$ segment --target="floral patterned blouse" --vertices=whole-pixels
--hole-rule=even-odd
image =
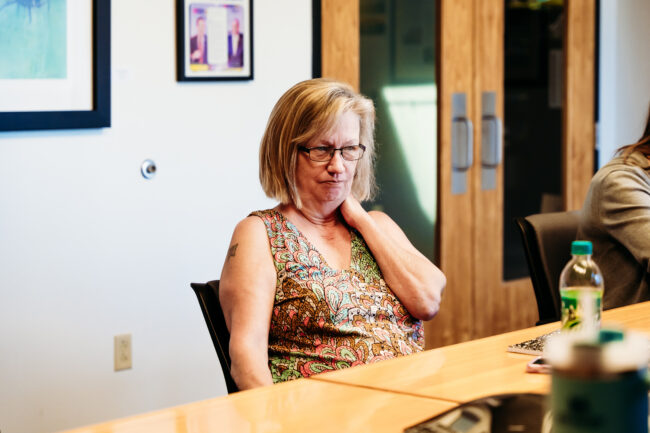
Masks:
[[[360,234],[355,230],[351,229],[351,269],[339,270],[330,268],[323,257],[302,233],[278,211],[272,209],[250,213],[264,220],[277,273],[276,290],[269,333],[269,366],[274,383],[312,375],[326,371],[340,369],[409,354],[423,350],[424,342],[422,323],[413,318],[385,283],[378,265]]]

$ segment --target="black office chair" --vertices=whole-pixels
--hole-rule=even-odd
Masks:
[[[568,211],[530,215],[526,217],[517,217],[515,220],[520,230],[533,286],[536,298],[539,315],[538,325],[560,320],[561,316],[561,301],[559,291],[559,279],[562,269],[571,258],[571,242],[576,239],[579,220],[580,211]]]
[[[192,288],[196,294],[213,343],[219,359],[224,375],[228,393],[233,393],[239,391],[230,373],[231,361],[229,354],[229,346],[230,336],[219,300],[219,280],[214,280],[207,283],[191,283]]]

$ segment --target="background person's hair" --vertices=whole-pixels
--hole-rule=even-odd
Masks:
[[[347,84],[328,79],[319,78],[301,82],[295,85],[282,95],[271,112],[260,147],[260,163],[259,174],[262,187],[268,197],[276,199],[284,204],[293,202],[298,208],[302,207],[295,180],[295,175],[299,145],[306,145],[311,140],[331,130],[336,124],[342,114],[346,112],[356,113],[360,119],[360,143],[367,147],[363,156],[358,162],[351,189],[353,196],[361,201],[373,198],[376,188],[374,174],[375,146],[374,139],[375,110],[371,100],[357,93]]]
[[[644,154],[646,157],[650,156],[650,108],[649,106],[647,118],[645,126],[644,131],[640,139],[635,143],[628,145],[622,147],[618,149],[617,153],[621,154],[627,158],[630,154],[637,150]]]

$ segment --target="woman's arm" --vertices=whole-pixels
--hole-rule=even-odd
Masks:
[[[348,224],[360,232],[375,258],[387,284],[407,309],[411,315],[419,319],[426,320],[433,318],[438,311],[442,292],[446,284],[446,278],[442,272],[413,246],[403,232],[392,219],[382,212],[366,212],[355,198],[348,196],[341,206],[341,213]]]
[[[599,220],[606,231],[626,248],[639,264],[645,268],[647,273],[650,273],[650,178],[641,170],[630,169],[613,171],[602,181],[600,195],[596,200]]]
[[[268,337],[276,283],[276,274],[263,221],[259,217],[251,216],[240,222],[235,229],[221,275],[220,286],[220,300],[227,325],[230,331],[230,340],[231,374],[240,390],[273,384],[268,364]]]

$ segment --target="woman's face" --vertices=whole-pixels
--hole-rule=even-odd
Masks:
[[[346,199],[350,192],[356,169],[357,161],[348,161],[343,159],[340,152],[335,152],[333,157],[328,162],[318,162],[310,160],[309,155],[303,151],[299,151],[296,172],[296,184],[299,196],[304,206],[320,208],[325,212],[332,212]],[[359,145],[360,129],[360,119],[357,114],[349,111],[342,114],[337,122],[331,130],[318,136],[310,141],[305,147],[309,148],[318,147],[329,147],[339,149],[343,147]]]

